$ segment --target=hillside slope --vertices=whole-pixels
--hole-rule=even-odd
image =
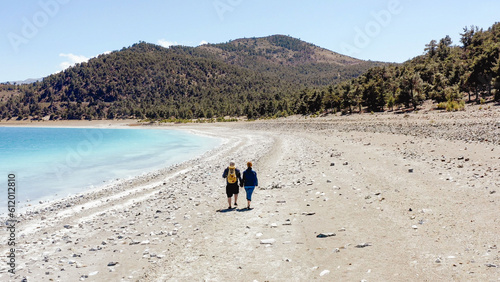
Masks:
[[[359,76],[371,67],[383,64],[375,62],[367,62],[341,55],[288,36],[277,35],[261,38],[239,39],[227,43],[203,45],[195,48],[191,47],[175,46],[167,49],[157,45],[141,42],[127,48],[94,58],[86,62],[45,78],[40,82],[16,87],[23,93],[0,102],[1,119],[15,117],[36,119],[49,116],[53,119],[134,118],[209,118],[228,115],[235,116],[246,115],[250,117],[294,113],[299,89],[328,85],[343,80]]]

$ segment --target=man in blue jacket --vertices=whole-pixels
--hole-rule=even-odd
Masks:
[[[252,162],[248,162],[247,164],[247,168],[243,173],[243,177],[242,186],[243,184],[246,192],[248,205],[246,209],[251,209],[251,206],[250,208],[252,194],[256,186],[258,186],[258,181],[257,174],[252,168]]]

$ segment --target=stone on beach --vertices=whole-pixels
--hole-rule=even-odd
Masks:
[[[277,241],[273,238],[269,239],[265,239],[260,241],[260,244],[264,244],[271,245],[275,243]]]
[[[366,248],[364,247],[372,246],[372,244],[370,243],[361,243],[359,244],[354,247],[359,248]]]
[[[323,276],[328,274],[331,272],[328,270],[323,270],[320,274],[320,276]]]

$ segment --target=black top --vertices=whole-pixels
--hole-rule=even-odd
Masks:
[[[238,180],[241,187],[243,185],[243,181],[241,177],[241,174],[239,169],[235,168],[235,173],[237,178],[237,182],[233,183],[232,182],[233,186],[234,184],[238,185]],[[232,183],[230,183],[227,182],[227,178],[229,171],[229,167],[225,169],[222,176],[224,178],[226,178],[226,182],[228,185]]]

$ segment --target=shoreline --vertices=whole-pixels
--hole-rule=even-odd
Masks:
[[[47,231],[52,229],[59,230],[55,234],[66,231],[70,231],[74,228],[83,228],[104,214],[113,212],[118,209],[128,209],[135,206],[139,200],[146,200],[158,194],[158,189],[169,189],[166,185],[175,185],[189,174],[200,168],[200,159],[206,164],[212,159],[221,157],[225,158],[225,152],[234,150],[241,142],[241,137],[236,138],[229,135],[220,134],[221,130],[216,128],[204,133],[225,137],[236,142],[225,141],[232,146],[221,145],[195,158],[131,180],[127,180],[111,187],[82,195],[76,195],[57,202],[52,203],[43,208],[19,218],[18,237],[21,242],[29,238],[44,237]],[[7,275],[5,266],[0,266],[0,277]],[[17,269],[22,274],[26,268],[22,266]],[[32,252],[37,253],[43,250],[33,250]],[[23,277],[33,277],[24,273]],[[28,257],[35,257],[38,255],[32,254]],[[21,253],[31,252],[26,249]],[[199,130],[191,127],[190,130]],[[20,277],[18,273],[15,277]]]
[[[126,177],[117,178],[113,178],[103,181],[101,184],[81,186],[82,192],[66,194],[64,196],[56,194],[47,196],[40,199],[29,199],[22,203],[17,203],[16,207],[20,217],[25,217],[45,209],[49,209],[61,203],[66,203],[81,197],[88,197],[90,195],[104,191],[111,190],[115,187],[120,186],[127,182],[138,181],[169,171],[176,167],[189,165],[196,160],[204,158],[217,151],[223,146],[227,144],[228,140],[215,134],[198,130],[194,128],[167,128],[159,126],[152,127],[148,126],[130,126],[128,122],[116,121],[113,125],[111,124],[104,128],[100,126],[101,122],[91,125],[80,125],[80,122],[66,124],[62,124],[55,126],[52,124],[45,124],[41,126],[21,125],[10,125],[7,127],[56,128],[78,128],[101,129],[119,129],[170,130],[186,132],[195,135],[219,139],[220,144],[198,155],[192,156],[185,160],[168,165],[164,167],[158,168],[135,175],[131,175]],[[7,220],[7,211],[0,213],[0,220]]]
[[[17,275],[9,276],[4,265],[0,267],[0,279],[5,277],[60,281],[186,281],[197,280],[218,281],[241,280],[274,281],[278,280],[321,281],[417,281],[428,280],[493,281],[500,275],[499,226],[500,176],[497,153],[500,145],[489,141],[471,141],[463,126],[475,133],[487,128],[495,130],[500,114],[497,110],[485,119],[484,112],[462,122],[453,115],[428,117],[417,113],[401,120],[377,116],[351,117],[337,121],[327,118],[312,119],[292,118],[248,123],[196,124],[175,126],[227,138],[227,143],[197,159],[117,186],[82,198],[75,197],[68,207],[64,203],[21,220],[18,235],[19,246]],[[228,211],[222,171],[230,160],[235,160],[239,169],[250,159],[258,173],[260,186],[255,190],[250,211],[239,208]],[[239,205],[246,206],[245,193],[240,190]],[[382,118],[394,131],[388,131],[385,124],[372,122]]]

